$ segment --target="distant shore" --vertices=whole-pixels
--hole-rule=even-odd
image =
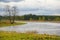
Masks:
[[[31,20],[20,20],[18,21],[25,22],[49,22],[56,23],[60,23],[60,21],[43,21]]]

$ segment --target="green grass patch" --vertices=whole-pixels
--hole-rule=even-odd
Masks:
[[[0,31],[0,40],[60,40],[60,36],[53,35],[43,34],[30,33],[23,33],[11,32],[6,32]]]
[[[27,24],[24,22],[16,22],[12,24],[8,22],[1,22],[0,25],[0,27],[12,26],[18,25]]]

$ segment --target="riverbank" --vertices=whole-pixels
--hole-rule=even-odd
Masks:
[[[46,21],[34,20],[20,20],[18,21],[29,22],[47,22],[56,23],[60,23],[60,21]]]
[[[0,25],[0,27],[12,26],[18,25],[27,24],[24,22],[16,22],[12,24],[8,22],[1,22]]]
[[[31,32],[33,33],[22,33],[12,32],[4,31],[0,31],[0,40],[60,40],[60,36],[53,35],[43,34],[38,34]]]

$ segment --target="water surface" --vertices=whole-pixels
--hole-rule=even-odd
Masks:
[[[36,31],[41,34],[41,33],[45,34],[43,33],[50,34],[60,35],[60,23],[56,23],[44,22],[27,22],[27,24],[15,26],[3,27],[0,28],[0,30],[5,31],[12,31],[21,32],[32,31]]]

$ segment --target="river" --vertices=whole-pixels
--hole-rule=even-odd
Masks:
[[[27,24],[14,26],[4,27],[0,27],[0,30],[5,31],[10,31],[23,32],[32,31],[36,31],[41,34],[45,34],[43,33],[48,34],[60,35],[60,23],[56,23],[48,22],[27,22]]]

